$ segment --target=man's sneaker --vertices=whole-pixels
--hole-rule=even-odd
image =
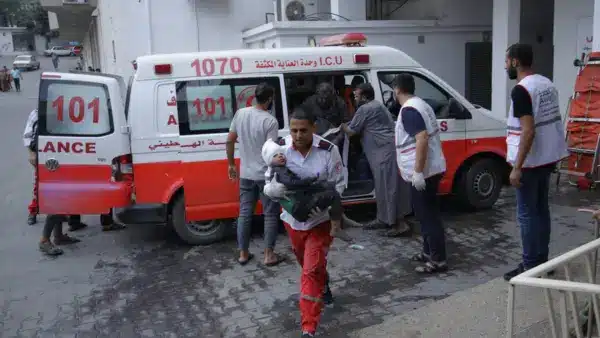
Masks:
[[[522,263],[520,263],[517,268],[514,269],[504,274],[504,279],[505,281],[509,281],[514,277],[520,274],[525,271],[524,267]]]
[[[27,224],[29,225],[33,225],[37,223],[37,215],[35,214],[30,214],[28,215]]]
[[[65,235],[61,235],[63,236],[55,237],[54,242],[55,245],[68,245],[78,243],[82,241],[76,238]]]
[[[43,253],[49,256],[57,256],[63,254],[63,250],[55,246],[49,241],[39,242],[39,250]]]
[[[309,338],[315,337],[315,334],[313,333],[307,332],[303,332],[301,337],[303,338],[307,338],[311,337]]]
[[[331,290],[329,286],[326,286],[326,288],[323,294],[323,301],[325,305],[330,305],[334,303],[334,298],[332,294]]]

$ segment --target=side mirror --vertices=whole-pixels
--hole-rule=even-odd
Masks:
[[[468,109],[467,109],[459,102],[455,99],[454,98],[450,98],[448,103],[449,107],[449,117],[458,120],[465,120],[470,119],[473,117],[472,116]]]

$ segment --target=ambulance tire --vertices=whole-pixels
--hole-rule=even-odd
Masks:
[[[173,228],[181,240],[191,245],[207,245],[222,241],[226,237],[228,228],[231,228],[231,223],[224,220],[214,220],[194,226],[186,223],[185,216],[184,196],[181,194],[175,198],[172,208],[172,214],[171,216]]]
[[[497,160],[492,158],[482,158],[474,160],[466,169],[462,170],[455,186],[455,194],[458,198],[459,203],[468,210],[478,210],[491,208],[496,202],[502,190],[502,172],[503,164]]]

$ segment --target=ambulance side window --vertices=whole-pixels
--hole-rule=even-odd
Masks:
[[[257,85],[264,82],[270,84],[275,90],[274,106],[272,111],[277,119],[281,130],[284,126],[281,89],[279,77],[264,77],[260,78],[247,78],[183,81],[176,83],[177,106],[180,135],[223,133],[228,132],[233,116],[238,109],[255,105],[256,103],[254,92]]]
[[[71,136],[101,136],[110,134],[114,131],[110,101],[107,87],[102,84],[72,81],[61,81],[43,80],[40,85],[40,93],[38,111],[40,117],[39,124],[40,135]]]
[[[415,95],[421,98],[429,104],[433,108],[437,118],[439,119],[448,118],[448,107],[451,96],[430,80],[419,74],[408,72],[379,72],[378,76],[384,102],[393,115],[397,115],[400,108],[395,99],[395,95],[392,87],[392,83],[395,77],[400,74],[409,74],[414,78],[415,84]]]

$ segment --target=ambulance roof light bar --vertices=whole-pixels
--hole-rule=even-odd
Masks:
[[[319,42],[319,46],[335,46],[358,47],[364,47],[366,44],[367,38],[365,34],[361,33],[345,33],[347,34],[342,34],[330,36],[322,38]]]

